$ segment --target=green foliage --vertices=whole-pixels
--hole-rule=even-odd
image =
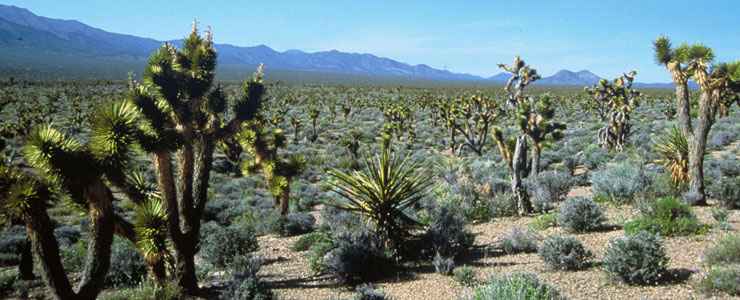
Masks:
[[[552,227],[556,227],[558,225],[557,220],[558,222],[558,215],[556,212],[544,213],[546,214],[537,215],[531,222],[529,226],[535,230],[542,231]]]
[[[706,231],[707,226],[700,224],[698,220],[691,210],[690,206],[673,197],[663,197],[644,204],[641,208],[641,215],[625,224],[624,229],[627,234],[634,234],[643,231],[660,234],[663,236],[686,235],[697,234]]]
[[[708,273],[700,281],[698,285],[701,290],[706,293],[723,292],[729,295],[737,296],[740,295],[740,266],[736,265],[730,266],[718,266],[710,268]]]
[[[147,270],[144,259],[130,242],[118,239],[115,239],[112,246],[111,263],[110,269],[105,283],[115,287],[134,286],[140,283],[146,278]]]
[[[453,269],[453,279],[457,282],[463,286],[468,287],[472,287],[478,284],[478,280],[477,279],[475,270],[469,266],[463,266]]]
[[[613,277],[621,280],[629,284],[659,284],[665,277],[669,260],[666,254],[660,237],[651,233],[642,231],[633,235],[613,239],[610,241],[603,259],[604,269]]]
[[[593,256],[591,252],[584,248],[581,242],[574,237],[556,235],[545,239],[539,248],[538,253],[541,258],[550,268],[558,270],[579,270],[585,268],[590,264],[589,259]]]
[[[505,253],[509,254],[524,253],[533,253],[537,251],[537,242],[539,238],[536,234],[528,230],[524,230],[519,228],[514,228],[502,237],[500,242],[501,246]]]
[[[606,219],[600,206],[592,200],[588,198],[578,197],[567,199],[563,204],[562,204],[559,211],[557,223],[562,227],[572,232],[586,232],[601,229]]]
[[[257,275],[262,265],[262,260],[248,256],[239,256],[234,259],[231,265],[230,273],[231,277],[230,282],[225,291],[221,294],[221,299],[234,299],[257,300],[267,300],[274,299],[274,294],[261,279]]]
[[[477,288],[474,293],[473,299],[478,300],[511,299],[549,300],[561,299],[565,299],[556,288],[540,281],[534,274],[524,273],[513,273],[515,274],[493,277],[483,285]]]
[[[320,243],[324,243],[331,242],[331,238],[326,232],[316,231],[318,232],[313,232],[305,234],[299,237],[299,239],[294,242],[291,246],[291,250],[299,252],[306,251],[313,247],[315,245]]]
[[[734,264],[740,264],[740,234],[732,234],[724,237],[719,240],[716,245],[710,248],[705,252],[703,261],[708,265],[715,265],[720,266]]]
[[[592,189],[595,197],[604,197],[613,203],[619,204],[632,202],[640,192],[642,192],[649,184],[649,179],[646,175],[641,165],[628,161],[618,163],[610,164],[603,168],[592,173],[591,177]]]
[[[168,282],[161,286],[149,281],[146,281],[133,288],[128,288],[113,290],[109,293],[105,294],[101,294],[100,299],[103,300],[150,300],[154,299],[161,300],[177,300],[182,299],[182,290],[176,285],[178,284]]]
[[[232,264],[235,259],[255,251],[259,248],[255,232],[253,228],[248,226],[240,226],[234,225],[226,227],[222,227],[213,223],[205,223],[203,227],[201,235],[201,258],[219,268],[224,268]]]
[[[385,300],[390,298],[385,296],[385,293],[381,290],[375,288],[370,284],[365,284],[355,287],[355,294],[351,300]]]
[[[353,284],[372,281],[383,278],[393,272],[396,267],[392,258],[386,254],[383,245],[383,241],[379,240],[376,236],[366,231],[351,233],[343,233],[335,238],[335,247],[325,255],[323,261],[325,270],[329,273],[341,283],[346,284]]]
[[[666,171],[671,174],[671,178],[674,185],[679,188],[684,187],[688,184],[689,177],[688,170],[688,158],[689,152],[688,139],[678,127],[674,127],[668,131],[663,135],[656,139],[654,148],[660,157],[658,162],[662,164]]]
[[[393,244],[393,248],[402,246],[404,240],[409,234],[410,229],[417,226],[418,222],[408,215],[405,210],[412,207],[424,198],[431,183],[427,174],[420,170],[423,166],[393,152],[391,148],[387,147],[381,150],[381,154],[374,158],[366,158],[365,167],[362,171],[355,171],[351,173],[345,173],[336,169],[329,171],[329,175],[334,179],[330,184],[335,192],[347,202],[332,204],[341,209],[349,211],[372,220],[380,236]]]

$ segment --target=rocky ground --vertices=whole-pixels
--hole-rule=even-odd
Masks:
[[[550,271],[536,253],[509,255],[492,250],[481,250],[466,258],[463,263],[474,268],[480,281],[493,275],[515,272],[534,272],[543,280],[558,287],[562,293],[571,299],[730,299],[727,295],[711,296],[702,294],[696,290],[695,284],[702,276],[702,255],[706,249],[728,232],[715,228],[703,235],[666,238],[664,244],[670,259],[670,273],[673,278],[662,286],[630,286],[611,281],[597,264],[603,256],[610,239],[624,235],[620,225],[635,215],[635,210],[631,206],[607,207],[606,212],[611,228],[598,232],[574,235],[594,254],[594,266],[582,271]],[[314,276],[309,268],[305,253],[295,252],[288,249],[299,237],[282,238],[270,235],[260,238],[260,253],[268,262],[260,273],[268,281],[280,299],[350,299],[352,294],[347,288],[335,284],[325,276]],[[431,265],[421,265],[413,268],[413,276],[398,277],[375,284],[393,299],[459,299],[472,294],[472,289],[461,286],[450,277],[437,274]],[[470,230],[476,234],[476,249],[492,249],[502,235],[515,227],[527,228],[534,218],[500,218],[488,223],[470,225]],[[703,223],[714,224],[709,207],[697,207],[694,211]],[[740,228],[740,211],[731,211],[730,225],[736,230]],[[553,234],[564,233],[561,228],[554,227],[538,233],[543,238]],[[591,194],[589,188],[579,187],[571,191],[571,196]]]

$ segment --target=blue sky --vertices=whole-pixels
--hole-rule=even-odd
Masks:
[[[660,34],[668,34],[675,42],[702,42],[714,49],[719,60],[740,59],[740,0],[706,1],[639,1],[633,0],[611,1],[584,0],[474,1],[351,1],[347,0],[315,1],[270,1],[180,0],[118,1],[0,0],[0,2],[27,8],[39,15],[56,18],[74,19],[105,30],[160,39],[182,38],[188,32],[193,18],[214,28],[216,42],[247,46],[264,44],[281,51],[292,49],[315,51],[335,49],[342,51],[370,53],[413,64],[425,63],[433,67],[484,76],[498,74],[497,63],[509,63],[515,55],[520,55],[545,76],[562,69],[578,70],[587,69],[603,77],[612,77],[633,69],[639,70],[638,80],[645,82],[670,82],[670,75],[652,61],[651,41]]]

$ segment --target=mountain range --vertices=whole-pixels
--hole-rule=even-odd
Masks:
[[[66,79],[71,74],[83,74],[82,77],[118,79],[122,78],[130,71],[142,69],[149,55],[166,41],[180,46],[182,40],[161,41],[129,35],[109,32],[72,20],[54,19],[36,15],[29,10],[14,6],[0,5],[0,69],[5,73],[37,74]],[[356,76],[411,79],[416,80],[455,81],[501,84],[507,81],[510,75],[502,73],[488,78],[436,69],[424,64],[410,65],[391,59],[368,54],[342,52],[335,50],[310,53],[298,50],[277,51],[265,45],[244,47],[227,44],[217,44],[219,68],[229,70],[240,78],[262,62],[271,70],[331,74],[335,77]],[[576,72],[561,70],[551,76],[542,78],[535,84],[544,85],[571,85],[582,86],[596,84],[602,78],[586,70]]]

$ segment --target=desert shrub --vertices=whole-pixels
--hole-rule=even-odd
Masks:
[[[592,189],[595,196],[600,196],[604,197],[610,201],[618,204],[631,202],[642,191],[649,185],[649,179],[640,165],[627,161],[609,165],[592,173],[591,177]]]
[[[255,231],[251,226],[245,225],[235,225],[224,227],[218,225],[212,222],[209,222],[202,225],[201,233],[200,256],[206,261],[216,267],[223,268],[229,265],[234,258],[246,255],[257,250],[258,244]]]
[[[658,284],[666,272],[669,259],[666,255],[661,238],[657,235],[643,231],[633,235],[612,239],[609,244],[603,259],[604,269],[613,277],[621,280],[629,284]]]
[[[704,262],[709,265],[717,265],[740,264],[740,233],[726,236],[718,241],[716,245],[707,250],[704,256]]]
[[[492,217],[503,217],[514,216],[518,214],[517,207],[517,203],[515,197],[510,193],[506,192],[496,194],[491,201],[490,206],[490,212]]]
[[[534,274],[524,273],[513,273],[515,274],[506,275],[499,277],[493,277],[484,284],[475,290],[473,299],[478,300],[511,299],[544,300],[565,299],[556,288],[539,280]]]
[[[348,284],[367,282],[384,277],[394,268],[394,263],[392,258],[385,253],[382,240],[367,230],[354,233],[342,233],[334,239],[334,248],[326,254],[323,260],[325,270],[329,273],[341,283]]]
[[[605,150],[597,145],[591,144],[583,150],[581,158],[581,163],[586,166],[590,170],[594,170],[606,163],[609,160],[608,151]]]
[[[81,272],[84,267],[86,259],[87,244],[84,239],[80,239],[75,243],[65,248],[60,248],[61,255],[64,268],[69,272]]]
[[[740,266],[736,265],[730,266],[719,266],[710,268],[709,272],[699,281],[699,289],[706,293],[711,293],[719,291],[735,296],[740,295]]]
[[[14,226],[0,233],[0,265],[14,265],[18,263],[20,258],[18,255],[23,245],[28,242],[25,232],[25,229],[20,226]]]
[[[318,231],[303,235],[297,240],[293,244],[291,247],[291,251],[306,251],[315,245],[322,242],[330,242],[331,238],[328,233],[322,231]]]
[[[545,230],[548,228],[557,226],[558,214],[552,212],[548,213],[542,214],[535,217],[530,224],[530,228],[537,230]]]
[[[265,283],[261,281],[257,274],[262,266],[262,260],[251,256],[237,256],[231,264],[229,272],[231,276],[228,286],[221,295],[222,299],[264,300],[274,299],[272,291],[267,287]]]
[[[730,212],[725,208],[712,207],[711,212],[713,218],[717,223],[717,225],[720,229],[725,230],[732,230],[732,226],[728,221]]]
[[[70,226],[61,226],[54,229],[54,234],[58,242],[60,247],[67,247],[74,244],[80,239],[81,235],[80,231],[78,227]]]
[[[173,283],[168,282],[161,286],[149,281],[145,281],[136,287],[112,290],[112,292],[107,294],[100,294],[100,300],[150,300],[154,299],[161,300],[178,300],[182,298],[182,291],[176,283],[172,282]]]
[[[134,286],[142,282],[146,277],[147,269],[143,258],[135,247],[128,241],[115,238],[111,250],[111,259],[110,268],[106,280],[106,284],[115,287],[130,286]]]
[[[440,274],[447,275],[451,275],[454,268],[455,264],[454,258],[447,256],[443,256],[439,253],[437,253],[432,260],[432,264],[434,267],[436,272]]]
[[[711,149],[715,149],[720,148],[729,144],[735,139],[735,135],[733,132],[725,131],[715,131],[711,136],[707,143],[707,147]]]
[[[364,226],[363,222],[363,218],[359,218],[350,212],[338,209],[332,206],[325,206],[321,211],[321,218],[322,222],[319,226],[318,230],[323,231],[349,231]]]
[[[315,217],[308,213],[289,213],[285,218],[281,219],[280,229],[280,234],[284,236],[292,236],[306,233],[310,232],[314,230],[314,226],[316,222]]]
[[[719,201],[722,206],[729,209],[740,209],[740,176],[736,177],[722,177],[714,181],[712,184],[708,186],[708,191],[711,196]]]
[[[530,195],[533,206],[537,212],[542,212],[547,211],[553,208],[555,202],[563,200],[573,185],[574,181],[572,177],[568,174],[563,172],[548,171],[537,174],[539,175],[526,181],[527,190]]]
[[[596,230],[602,227],[606,219],[600,206],[592,200],[588,198],[578,197],[567,199],[561,206],[558,215],[558,224],[568,230],[574,232],[586,232]]]
[[[355,294],[351,300],[384,300],[388,299],[383,291],[375,288],[372,284],[363,284],[355,287]]]
[[[311,246],[308,250],[307,259],[309,264],[309,268],[316,274],[322,273],[326,271],[326,265],[324,261],[325,258],[328,253],[335,248],[333,240],[323,240],[316,243]]]
[[[527,253],[532,253],[537,251],[537,241],[539,238],[536,234],[528,230],[524,230],[519,228],[514,228],[504,235],[500,243],[502,248],[506,254]]]
[[[453,272],[453,279],[460,284],[467,287],[473,287],[478,283],[475,270],[469,266],[462,266],[454,269]]]
[[[550,268],[558,270],[579,270],[589,265],[589,260],[592,256],[591,252],[584,248],[581,242],[574,237],[564,236],[551,236],[543,241],[542,245],[539,247],[538,254],[542,259]]]
[[[693,213],[690,206],[673,197],[663,197],[653,201],[649,201],[640,206],[641,215],[625,224],[624,229],[627,234],[633,234],[642,231],[647,231],[653,233],[658,233],[664,236],[685,235],[696,234],[704,231],[707,227],[701,224]]]
[[[14,287],[17,281],[19,280],[17,272],[12,271],[10,272],[4,271],[6,272],[0,272],[0,296],[8,296],[12,295],[15,290]]]
[[[450,205],[440,205],[429,210],[431,222],[422,239],[429,248],[429,253],[438,254],[444,257],[453,259],[473,245],[474,237],[465,227],[466,223],[464,217],[461,212]]]

